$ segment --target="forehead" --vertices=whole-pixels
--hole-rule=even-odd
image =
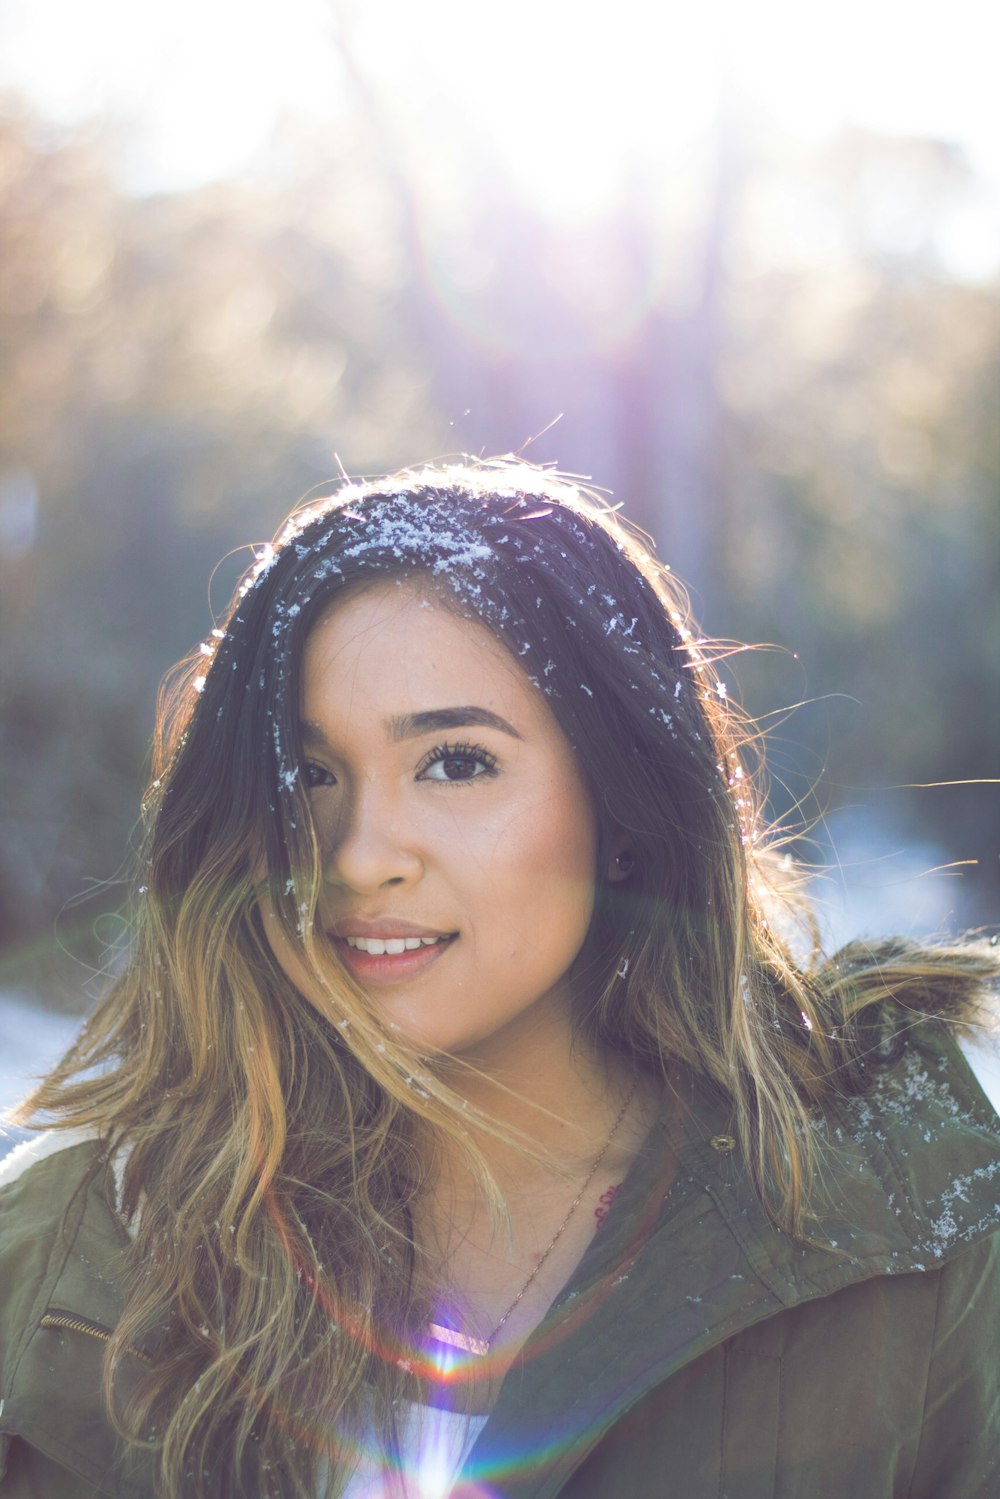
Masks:
[[[542,696],[499,639],[478,618],[466,616],[447,606],[429,580],[413,579],[398,583],[379,583],[354,591],[325,611],[307,638],[303,667],[303,698],[307,717],[314,717],[313,704],[362,712],[367,705],[379,713],[472,704],[503,710],[501,704],[530,717],[549,713]]]

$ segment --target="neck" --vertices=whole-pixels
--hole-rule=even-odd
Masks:
[[[480,1057],[437,1069],[453,1089],[524,1145],[508,1142],[470,1120],[470,1132],[500,1194],[501,1210],[489,1204],[463,1150],[444,1140],[431,1147],[432,1168],[426,1190],[413,1208],[414,1233],[425,1258],[432,1321],[484,1341],[491,1355],[481,1369],[474,1359],[467,1377],[493,1387],[580,1260],[595,1231],[595,1210],[622,1181],[654,1120],[661,1090],[651,1079],[638,1076],[622,1059],[606,1056],[554,1025],[538,1027],[518,1055]]]
[[[525,1141],[539,1159],[472,1122],[472,1138],[502,1190],[510,1186],[525,1186],[556,1171],[584,1172],[604,1143],[617,1114],[633,1086],[634,1072],[623,1059],[603,1054],[580,1038],[574,1038],[568,1024],[551,1023],[553,1018],[537,1016],[516,1047],[470,1055],[437,1065],[438,1074],[474,1109],[486,1115],[499,1129]],[[620,1155],[629,1160],[636,1144],[634,1128],[622,1129],[609,1165]],[[438,1163],[454,1183],[455,1153],[444,1146]],[[631,1113],[644,1116],[640,1098]]]

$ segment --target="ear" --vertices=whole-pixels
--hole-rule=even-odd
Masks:
[[[630,845],[629,835],[623,830],[618,830],[612,840],[606,871],[606,877],[609,883],[621,883],[629,878],[635,867],[635,854]]]

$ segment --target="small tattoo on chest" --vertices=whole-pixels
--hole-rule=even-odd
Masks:
[[[599,1199],[599,1203],[593,1214],[599,1223],[604,1220],[620,1189],[621,1183],[610,1185]]]

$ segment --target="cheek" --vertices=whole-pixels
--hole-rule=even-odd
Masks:
[[[597,834],[592,810],[582,796],[568,798],[563,792],[541,802],[507,828],[497,850],[508,897],[526,912],[527,930],[537,929],[540,934],[552,924],[583,936],[589,924],[595,897]]]

